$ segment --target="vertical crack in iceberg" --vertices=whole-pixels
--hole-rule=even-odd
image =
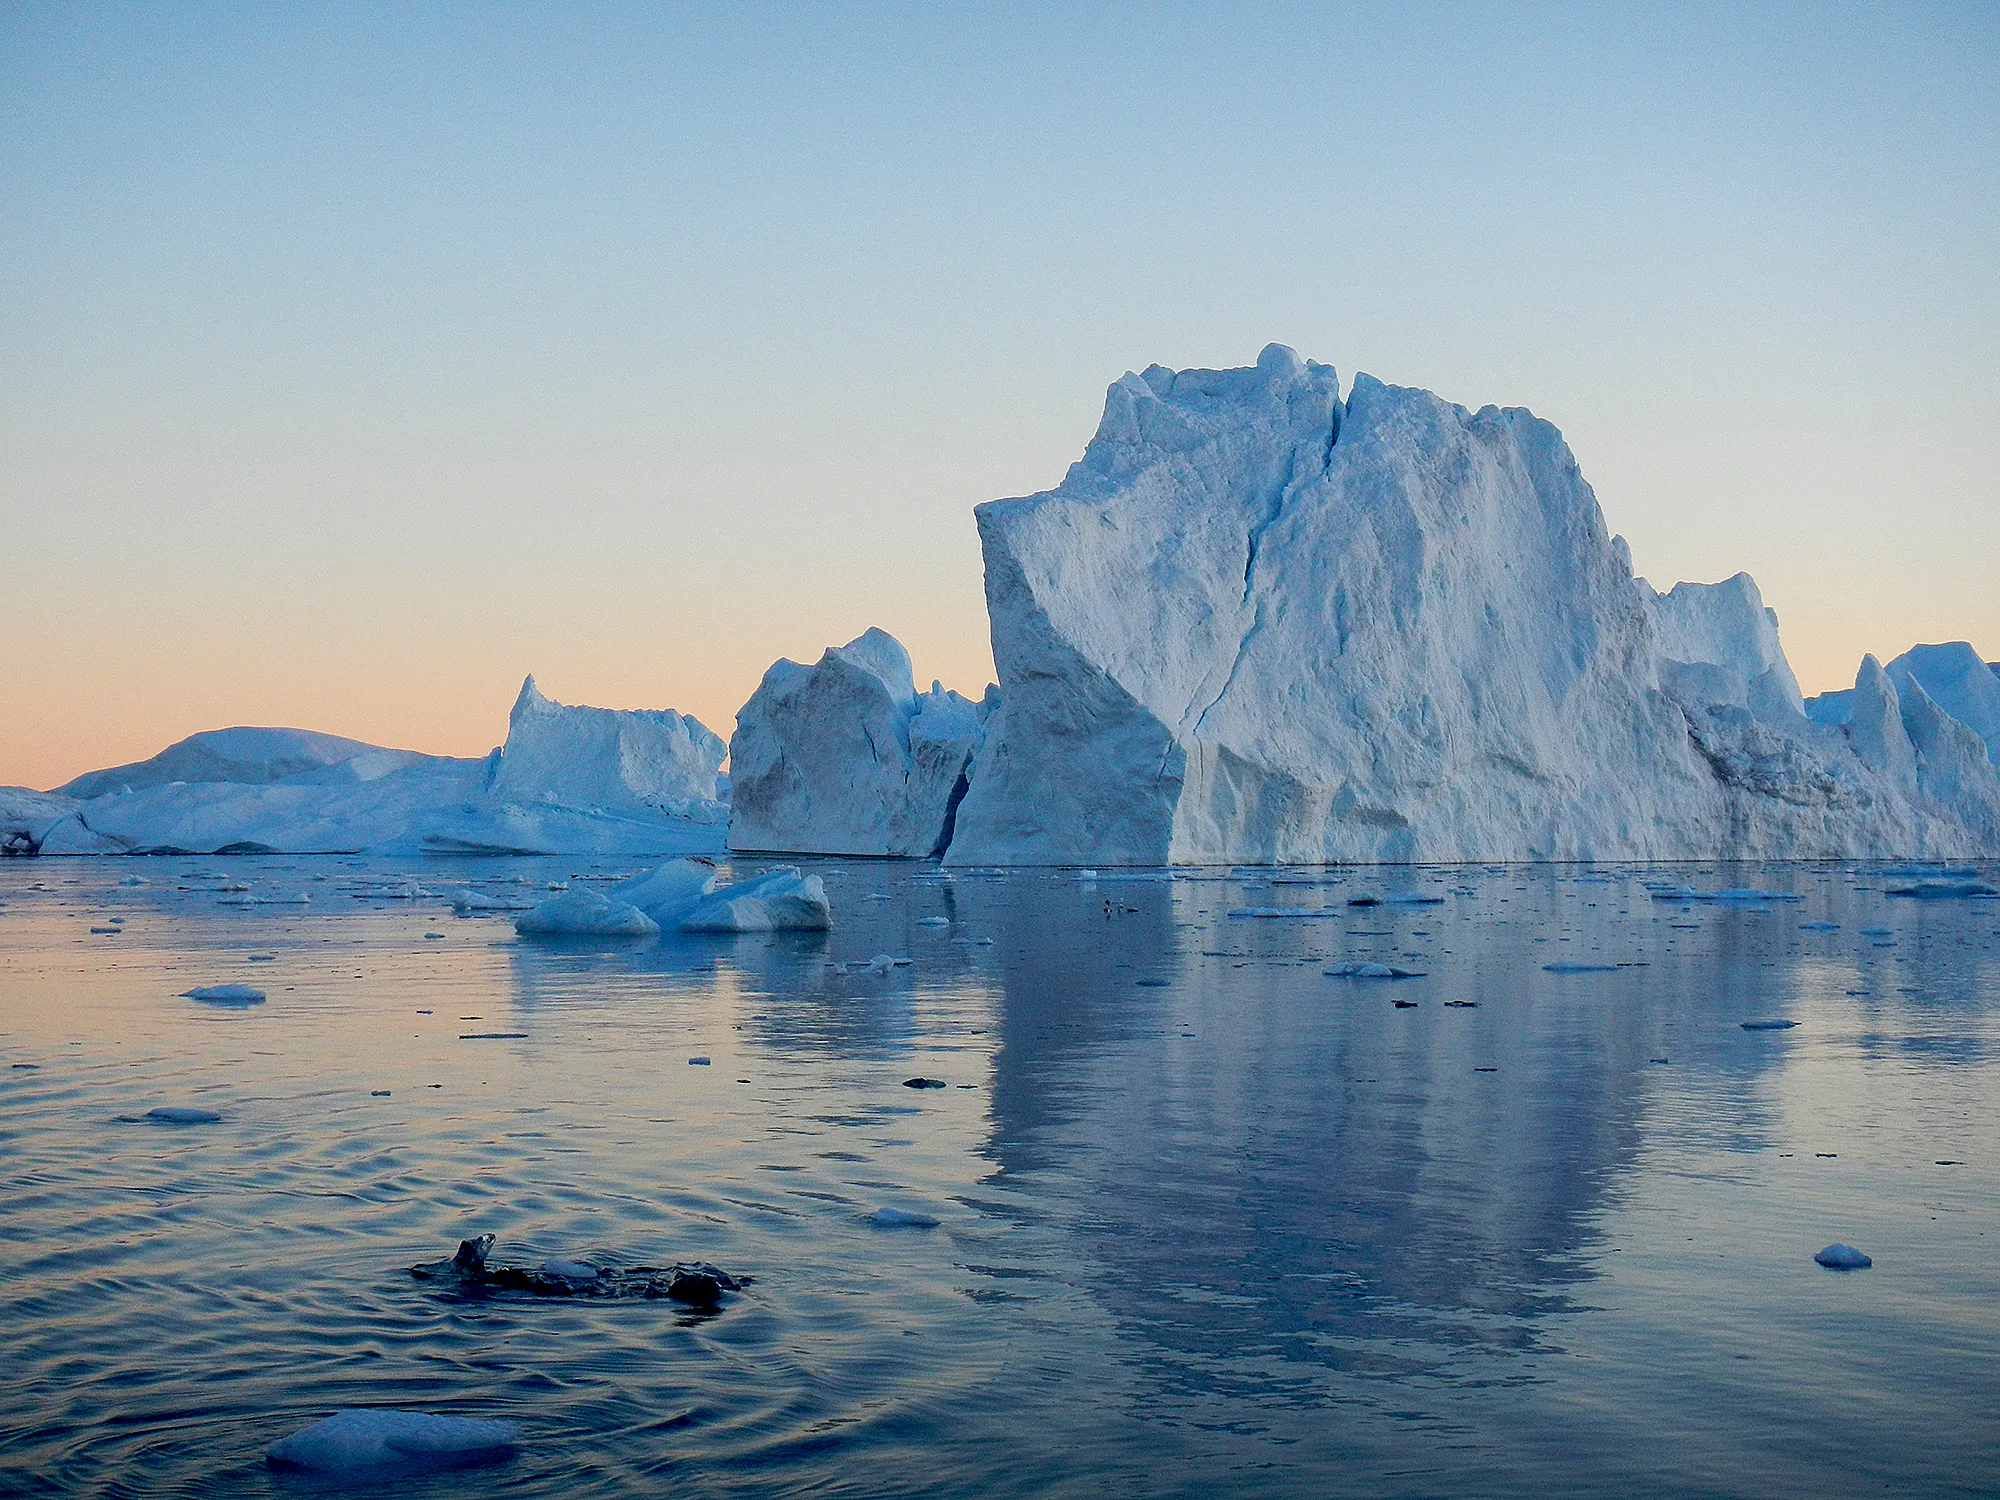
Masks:
[[[1226,697],[1237,678],[1250,647],[1265,626],[1265,602],[1254,597],[1254,579],[1265,535],[1284,515],[1292,500],[1304,487],[1323,478],[1331,464],[1340,425],[1341,408],[1336,401],[1331,414],[1317,472],[1298,474],[1296,462],[1291,478],[1280,488],[1266,515],[1250,529],[1246,547],[1242,604],[1252,609],[1252,618],[1241,636],[1223,684],[1195,717],[1189,737],[1198,737],[1209,713]]]

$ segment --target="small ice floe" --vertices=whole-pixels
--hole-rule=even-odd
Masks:
[[[496,1461],[512,1454],[518,1446],[521,1429],[511,1421],[470,1419],[399,1410],[345,1409],[274,1444],[266,1454],[269,1465],[329,1474],[474,1465]]]
[[[152,1123],[176,1125],[218,1123],[223,1118],[219,1112],[198,1108],[165,1106],[149,1109],[141,1119]]]
[[[1412,891],[1402,891],[1389,894],[1381,898],[1382,904],[1403,905],[1420,905],[1443,904],[1444,897],[1426,892]]]
[[[266,953],[254,953],[247,956],[246,961],[252,963],[266,963],[275,961],[276,954]]]
[[[1652,899],[1658,901],[1692,901],[1700,899],[1700,894],[1691,886],[1681,883],[1648,883],[1646,887]]]
[[[1840,924],[1829,921],[1816,920],[1800,924],[1799,931],[1827,932],[1839,930]]]
[[[1740,1022],[1741,1029],[1748,1031],[1774,1031],[1795,1028],[1799,1023],[1794,1020],[1773,1018]]]
[[[549,898],[515,919],[516,932],[529,936],[595,936],[639,938],[659,935],[661,926],[637,907],[590,889],[580,889]]]
[[[1608,964],[1565,961],[1542,965],[1543,971],[1555,974],[1573,974],[1617,972],[1623,966],[1615,963]]]
[[[595,1280],[599,1275],[598,1268],[581,1262],[558,1257],[549,1257],[541,1263],[540,1270],[542,1274],[577,1281]]]
[[[1339,909],[1298,907],[1260,907],[1229,910],[1228,915],[1231,919],[1313,919],[1332,918],[1344,915]]]
[[[873,902],[878,901],[888,901],[893,898],[887,893],[881,892],[869,892],[862,899]]]
[[[211,986],[199,986],[181,993],[183,998],[190,998],[202,1003],[227,1006],[247,1006],[265,1003],[266,993],[249,985],[231,983]]]
[[[1921,899],[1939,899],[1988,898],[2000,896],[2000,888],[1974,879],[1924,879],[1907,886],[1886,888],[1884,894],[1888,896]]]
[[[498,897],[468,888],[453,892],[449,898],[453,910],[456,915],[463,917],[479,912],[525,911],[532,908],[533,902],[511,898]]]
[[[288,896],[276,895],[264,898],[265,904],[283,904],[298,905],[311,904],[312,899],[309,893],[302,890]]]
[[[922,1090],[947,1088],[948,1084],[944,1081],[921,1076],[904,1079],[903,1086],[907,1088]]]
[[[1883,867],[1872,872],[1877,878],[1903,880],[1954,880],[1975,878],[1976,870],[1972,867],[1949,867],[1942,865],[1905,864]]]
[[[919,925],[934,926],[946,926],[950,925],[951,918],[940,915],[928,915],[917,919]]]
[[[712,1059],[706,1055],[694,1055],[687,1059],[688,1065],[706,1067],[712,1065]]]
[[[914,962],[911,958],[894,956],[886,954],[878,954],[867,960],[858,961],[841,966],[845,972],[884,975],[896,967],[912,966]]]
[[[1872,1258],[1863,1252],[1845,1244],[1836,1243],[1826,1247],[1815,1254],[1813,1260],[1823,1267],[1836,1270],[1849,1270],[1864,1269],[1872,1266]]]
[[[121,887],[142,887],[149,883],[146,878],[136,875],[129,875],[122,878],[118,883]]]
[[[216,899],[218,905],[237,907],[246,907],[263,904],[263,899],[253,894],[243,893],[219,895]]]
[[[118,935],[122,929],[116,926],[94,926],[89,929],[90,935]]]
[[[892,1228],[933,1228],[941,1225],[941,1220],[933,1215],[917,1211],[885,1206],[876,1210],[867,1216],[868,1222],[879,1227]]]
[[[1338,977],[1362,980],[1389,980],[1425,977],[1427,972],[1397,967],[1373,961],[1360,961],[1340,964],[1323,972],[1325,977]]]

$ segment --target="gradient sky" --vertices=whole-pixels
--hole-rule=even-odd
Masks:
[[[497,743],[524,672],[561,701],[684,709],[724,734],[765,667],[882,625],[909,645],[920,674],[976,694],[991,674],[972,505],[1055,485],[1096,426],[1105,386],[1129,367],[1248,364],[1266,341],[1469,404],[1524,404],[1561,426],[1639,569],[1660,585],[1754,573],[1806,691],[1848,684],[1861,653],[1962,638],[2000,659],[2000,13],[1994,5],[368,5],[0,5],[0,782],[45,786],[229,723],[290,724],[433,751],[480,753]]]

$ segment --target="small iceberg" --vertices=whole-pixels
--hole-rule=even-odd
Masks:
[[[934,1216],[920,1212],[891,1207],[882,1207],[867,1216],[868,1222],[879,1227],[898,1228],[933,1228],[941,1225],[941,1220]]]
[[[227,1006],[249,1006],[265,1003],[266,993],[249,985],[232,983],[219,985],[196,987],[181,993],[183,997],[209,1004]]]
[[[266,1452],[269,1465],[332,1474],[399,1468],[448,1467],[485,1463],[511,1455],[518,1445],[521,1429],[511,1421],[467,1419],[409,1411],[346,1409],[279,1441]]]
[[[1941,899],[1988,898],[2000,896],[2000,889],[1981,881],[1970,879],[1925,879],[1908,886],[1889,888],[1884,891],[1886,896],[1922,899]]]
[[[1817,1264],[1830,1269],[1841,1270],[1865,1269],[1872,1266],[1872,1258],[1863,1252],[1845,1244],[1836,1243],[1826,1247],[1815,1254],[1813,1258]]]
[[[714,865],[705,859],[691,858],[672,861],[611,889],[610,895],[637,908],[664,931],[731,933],[830,929],[830,905],[820,876],[802,876],[797,867],[781,866],[749,879],[724,886]]]
[[[774,931],[824,931],[831,927],[830,905],[819,875],[802,876],[796,867],[780,867],[750,880],[712,889],[677,925],[682,932],[736,933]]]
[[[1739,1023],[1742,1029],[1749,1031],[1774,1031],[1794,1028],[1800,1023],[1789,1019],[1763,1019]]]
[[[533,903],[511,898],[503,898],[470,889],[461,889],[450,896],[450,904],[455,914],[462,917],[478,912],[521,911],[531,909]]]
[[[517,932],[529,936],[597,936],[639,938],[658,935],[661,929],[657,922],[633,905],[589,889],[569,891],[539,903],[514,921]]]
[[[1381,979],[1386,980],[1426,977],[1427,971],[1410,970],[1372,961],[1359,961],[1340,964],[1323,972],[1325,976],[1369,980]]]

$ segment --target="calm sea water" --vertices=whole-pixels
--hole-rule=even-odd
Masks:
[[[5,861],[0,878],[0,1491],[31,1495],[316,1494],[262,1462],[270,1442],[343,1406],[390,1406],[519,1420],[525,1443],[504,1465],[395,1484],[406,1495],[1992,1495],[2000,1483],[2000,902],[1894,900],[1870,866],[1349,870],[1087,880],[1075,872],[944,873],[928,863],[820,862],[838,919],[833,933],[604,943],[519,940],[505,918],[454,919],[437,899],[376,894],[390,880],[516,896],[617,866],[572,860],[378,862],[274,859]],[[757,1279],[715,1317],[654,1303],[464,1295],[407,1274],[479,1231],[499,1236],[495,1259],[709,1260]],[[1804,898],[1751,909],[1653,901],[1641,878],[1764,886]],[[265,989],[265,1005],[218,1010],[176,992],[231,981]],[[1364,958],[1428,971],[1394,983],[1326,977],[1332,962]],[[1831,1274],[1810,1257],[1833,1240],[1869,1251],[1871,1271]],[[1413,885],[1441,905],[1348,907],[1349,896]],[[882,1205],[930,1211],[937,1229],[878,1229],[866,1217]],[[217,1110],[213,1125],[141,1123],[159,1105]],[[225,883],[310,904],[227,906]],[[848,967],[881,953],[914,961],[881,974]],[[1611,972],[1549,973],[1549,963],[1625,964]],[[1285,906],[1325,916],[1231,916]]]

